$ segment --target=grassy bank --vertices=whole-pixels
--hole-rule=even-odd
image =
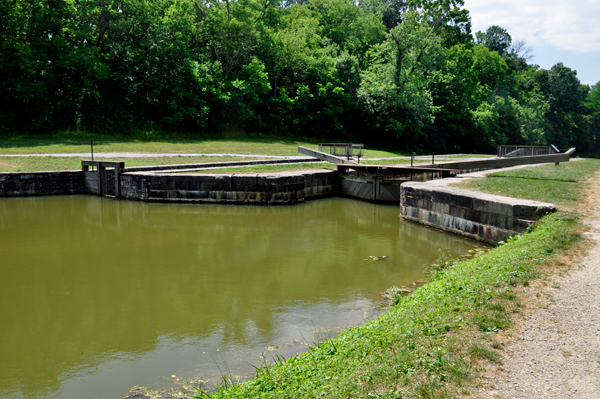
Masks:
[[[573,209],[580,203],[584,190],[590,185],[585,181],[600,168],[600,160],[594,159],[581,159],[558,165],[548,164],[542,166],[511,170],[490,174],[483,178],[469,179],[455,186],[495,194],[553,203],[565,209]]]
[[[56,135],[46,136],[32,136],[0,137],[0,155],[81,153],[89,154],[91,150],[90,141],[94,140],[94,153],[195,154],[230,154],[295,156],[300,155],[297,150],[300,145],[318,150],[318,140],[300,139],[244,134],[243,133],[207,137],[149,132],[142,132],[132,135],[97,135],[84,132],[64,132]],[[0,172],[67,170],[80,169],[80,158],[40,158],[28,157],[12,158],[0,157]],[[127,166],[165,165],[179,163],[215,162],[211,159],[205,158],[182,157],[181,161],[165,157],[153,159],[145,158],[141,160],[129,158],[117,159],[112,158],[111,161],[125,161]],[[366,148],[363,155],[368,158],[395,158],[374,161],[364,160],[360,163],[382,164],[410,163],[410,156],[406,153],[395,151],[385,151]],[[437,157],[436,161],[459,159],[471,156],[451,156],[449,157]],[[416,159],[416,163],[429,163],[430,159]],[[276,170],[288,170],[293,168],[288,167]],[[326,139],[319,141],[331,141]]]
[[[186,153],[219,154],[223,153],[269,155],[298,155],[297,146],[303,146],[318,149],[318,142],[328,142],[329,140],[314,140],[303,138],[277,137],[243,133],[208,136],[195,136],[147,132],[143,132],[133,135],[99,135],[83,132],[64,132],[56,135],[44,136],[32,136],[0,137],[0,153],[9,154],[75,153],[90,153],[90,140],[94,140],[94,152],[158,153]],[[364,155],[368,157],[388,157],[407,156],[407,152],[385,151],[374,149],[367,149]]]
[[[381,317],[363,326],[347,330],[334,339],[319,344],[308,352],[276,366],[265,366],[260,369],[256,378],[247,382],[223,389],[210,396],[216,398],[239,398],[258,397],[281,398],[313,398],[366,397],[389,398],[442,398],[456,396],[473,396],[473,383],[481,372],[480,361],[499,361],[503,343],[495,338],[496,333],[511,326],[511,315],[519,312],[522,305],[514,291],[515,287],[524,284],[539,274],[539,267],[552,263],[552,254],[563,250],[579,240],[579,223],[577,218],[563,212],[546,217],[531,233],[477,258],[456,264],[431,276],[431,282],[420,288],[412,296],[399,299],[398,304]]]
[[[0,172],[25,172],[48,171],[73,170],[81,170],[81,159],[72,157],[16,157],[4,158],[0,157]],[[104,158],[94,157],[94,160],[101,161],[125,162],[126,167],[165,165],[218,162],[231,162],[257,160],[264,159],[260,157],[228,157],[206,156],[198,157],[178,156],[172,157],[155,157],[133,158]]]
[[[13,156],[9,157],[0,157],[0,172],[25,172],[46,171],[77,170],[81,168],[81,158],[75,157],[40,157]],[[112,159],[95,156],[94,159],[99,161],[103,160],[119,162],[125,162],[126,167],[199,163],[218,162],[230,162],[265,159],[258,155],[254,157],[214,156],[207,155],[203,156],[180,156],[129,158],[117,157]],[[287,171],[302,168],[331,168],[336,166],[329,163],[319,163],[317,164],[304,164],[304,166],[296,164],[243,167],[215,170],[210,173],[221,173],[244,172],[254,173]],[[403,158],[376,160],[363,160],[360,164],[410,164],[410,158]],[[462,158],[458,156],[454,157],[438,157],[447,160]],[[417,160],[414,164],[429,163],[429,161]],[[91,157],[83,157],[88,160]]]
[[[258,369],[256,378],[238,385],[230,385],[227,377],[222,388],[213,394],[201,393],[197,397],[230,398],[329,398],[352,397],[393,398],[430,398],[475,397],[485,365],[500,362],[500,353],[510,336],[509,328],[528,304],[523,300],[521,287],[529,285],[530,281],[554,270],[567,267],[562,261],[565,254],[583,244],[582,237],[583,226],[577,213],[561,211],[543,218],[525,233],[479,257],[466,261],[434,266],[430,282],[416,290],[412,296],[397,298],[397,304],[381,317],[363,326],[346,330],[334,339],[319,343],[308,352],[286,361],[276,358]],[[518,174],[503,189],[506,195],[528,192],[528,198],[568,205],[582,200],[587,180],[600,169],[600,161],[587,160],[562,165],[551,172],[522,170],[517,173],[537,173],[526,178]],[[542,188],[525,190],[523,186],[530,186],[531,180],[545,180],[558,191],[549,194]],[[573,194],[567,198],[557,194],[567,190]]]

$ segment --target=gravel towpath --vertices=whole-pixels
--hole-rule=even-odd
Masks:
[[[586,212],[586,223],[591,227],[586,235],[595,242],[583,260],[562,277],[556,275],[552,281],[547,281],[531,288],[529,293],[541,307],[528,306],[524,314],[524,320],[517,323],[512,342],[506,346],[502,363],[498,369],[490,368],[486,388],[480,391],[480,397],[500,399],[525,398],[600,398],[600,244],[600,197],[598,193],[599,183],[593,183],[594,187]]]

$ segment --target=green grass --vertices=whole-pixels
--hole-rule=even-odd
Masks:
[[[291,171],[311,169],[336,169],[335,165],[324,162],[322,163],[312,163],[290,164],[262,165],[254,165],[246,167],[231,167],[219,169],[211,169],[194,172],[182,172],[187,174],[192,173],[208,173],[212,174],[231,173],[265,173],[276,172]]]
[[[0,154],[27,154],[91,153],[90,140],[94,140],[94,153],[139,153],[150,154],[155,153],[188,154],[193,153],[214,154],[277,155],[284,156],[303,155],[298,153],[298,145],[318,150],[318,142],[330,142],[330,139],[315,140],[311,139],[263,136],[258,134],[247,134],[241,133],[206,136],[193,136],[173,133],[169,134],[159,132],[145,131],[129,135],[100,135],[83,132],[64,132],[48,136],[32,136],[0,137]],[[0,172],[66,170],[79,169],[79,160],[70,159],[60,160],[53,158],[26,158],[15,160],[0,157]],[[405,152],[368,149],[364,151],[365,158],[375,158],[396,157],[392,159],[375,161],[361,160],[361,163],[372,164],[410,163],[410,155]],[[153,160],[147,159],[140,160],[125,159],[127,166],[145,166],[173,163],[168,160]],[[437,161],[468,158],[472,156],[438,156]],[[184,163],[203,162],[186,157]],[[427,163],[431,161],[422,159],[416,163]],[[489,157],[489,155],[476,155],[476,157]],[[290,168],[277,169],[282,171]],[[209,162],[205,157],[204,162]]]
[[[334,339],[319,343],[308,352],[283,362],[278,361],[259,367],[256,378],[237,385],[224,387],[209,396],[213,398],[337,398],[343,397],[370,398],[445,398],[461,396],[472,397],[475,393],[475,382],[483,371],[482,361],[500,362],[502,345],[492,339],[495,334],[510,327],[512,323],[511,315],[516,314],[520,303],[514,289],[539,275],[540,267],[551,262],[553,253],[565,250],[580,240],[580,222],[574,214],[558,213],[546,217],[530,232],[477,258],[457,263],[432,275],[429,283],[417,289],[412,296],[401,298],[396,306],[377,319],[362,326],[346,330]],[[197,397],[206,397],[207,393],[202,393]]]
[[[69,157],[0,157],[0,172],[28,172],[43,171],[76,170],[81,169],[81,159]],[[94,157],[95,160],[124,161],[127,167],[193,163],[226,162],[266,159],[259,156],[255,157],[222,157],[212,156],[192,157],[188,156],[170,157],[119,158],[109,158]],[[230,168],[210,171],[206,173],[221,173],[244,172],[260,173],[265,172],[275,172],[310,168],[333,168],[334,164],[328,163],[300,165],[296,164],[284,165],[259,165],[250,167]],[[370,161],[361,160],[361,164],[379,164],[383,165],[396,164],[405,164],[410,163],[410,157],[390,160]],[[415,164],[428,162],[429,161],[415,161]],[[267,155],[277,155],[272,153]]]
[[[301,146],[318,149],[318,142],[331,142],[329,139],[318,140],[275,137],[244,133],[215,135],[207,137],[149,132],[141,132],[130,136],[124,135],[99,135],[82,132],[63,132],[57,135],[47,136],[30,136],[0,137],[0,154],[82,153],[90,153],[90,140],[94,140],[94,152],[158,153],[224,153],[270,155],[299,155],[296,147]],[[402,152],[367,149],[364,155],[368,157],[394,157],[408,155]]]
[[[583,159],[561,164],[557,166],[550,164],[542,166],[518,169],[490,174],[482,178],[470,179],[456,185],[457,187],[514,197],[553,203],[569,209],[576,207],[580,200],[582,191],[588,186],[583,182],[600,168],[600,160],[594,159]]]
[[[45,157],[0,157],[0,172],[24,172],[47,171],[74,170],[81,170],[81,159],[77,158]],[[225,162],[230,162],[262,159],[259,157],[253,158],[201,156],[203,157],[174,156],[176,157],[159,157],[137,158],[114,158],[106,159],[94,157],[94,159],[99,161],[103,160],[119,162],[125,162],[125,167],[161,165],[166,165],[190,163]]]

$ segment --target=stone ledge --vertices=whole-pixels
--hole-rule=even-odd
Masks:
[[[0,173],[0,197],[38,196],[49,195],[61,195],[82,194],[85,192],[84,187],[83,171],[48,171],[46,172],[8,172]]]
[[[301,202],[305,200],[337,195],[339,184],[339,176],[336,170],[307,170],[303,171],[270,173],[251,173],[205,174],[199,173],[185,174],[129,172],[121,175],[121,188],[123,197],[136,200],[156,202],[182,202],[244,204],[287,204]]]
[[[507,197],[447,186],[448,184],[462,180],[458,178],[424,182],[407,182],[401,185],[401,216],[406,219],[485,242],[494,244],[511,236],[525,231],[529,225],[542,216],[556,211],[555,205],[542,202]]]

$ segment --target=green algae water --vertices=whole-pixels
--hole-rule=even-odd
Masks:
[[[385,206],[341,198],[325,199],[292,206],[246,206],[151,204],[84,196],[66,196],[8,199],[0,199],[0,398],[122,398],[134,384],[162,390],[173,386],[170,376],[203,378],[217,383],[222,374],[250,375],[262,352],[291,356],[339,329],[363,323],[381,302],[381,292],[393,285],[407,285],[423,277],[423,265],[436,260],[439,250],[461,255],[476,245],[469,240],[398,220],[398,206]],[[386,260],[370,262],[364,258],[386,255]]]

